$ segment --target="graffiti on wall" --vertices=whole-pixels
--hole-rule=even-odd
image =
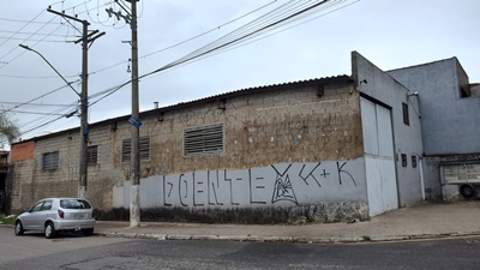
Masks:
[[[143,205],[150,205],[170,207],[174,206],[189,207],[226,207],[250,205],[301,204],[304,198],[313,199],[320,194],[338,193],[351,191],[357,188],[359,184],[355,176],[359,169],[359,163],[352,165],[350,161],[327,161],[329,162],[305,163],[288,163],[274,164],[267,167],[251,168],[240,170],[231,170],[195,171],[173,175],[154,176],[141,180],[141,188]],[[123,191],[125,195],[122,199],[124,205],[128,196],[128,192]],[[161,199],[159,200],[159,190]]]

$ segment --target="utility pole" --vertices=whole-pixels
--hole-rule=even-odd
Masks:
[[[141,125],[139,114],[139,82],[138,77],[139,73],[138,66],[138,47],[137,24],[137,0],[128,0],[131,4],[131,28],[132,32],[131,34],[132,38],[131,43],[132,75],[132,113],[131,117],[132,121],[132,168],[133,172],[132,187],[132,194],[130,206],[130,226],[135,227],[139,226],[140,222],[140,196],[139,192],[140,178],[140,167],[139,144],[139,129]]]
[[[132,109],[131,116],[128,121],[132,125],[131,132],[131,157],[132,183],[130,201],[130,227],[138,227],[140,224],[141,215],[140,210],[140,195],[139,191],[140,179],[140,166],[139,143],[139,130],[142,123],[139,114],[139,81],[138,77],[139,73],[138,66],[138,44],[137,29],[138,25],[137,14],[137,2],[140,0],[124,0],[131,4],[130,9],[128,9],[120,0],[115,0],[115,3],[127,14],[123,14],[121,10],[116,11],[111,8],[105,10],[110,17],[114,17],[118,20],[124,19],[127,24],[130,24],[131,28],[131,41],[129,42],[131,45],[131,61],[132,65],[131,72],[132,91],[131,96],[131,105]]]
[[[82,42],[82,88],[80,96],[80,115],[81,119],[80,142],[80,154],[79,177],[79,183],[78,196],[82,198],[86,198],[88,169],[87,158],[89,134],[88,119],[88,50],[94,41],[105,34],[105,32],[100,32],[96,30],[89,32],[88,27],[91,24],[86,20],[82,20],[76,17],[68,15],[64,13],[52,10],[50,6],[47,10],[49,12],[62,17],[66,20],[72,20],[82,24],[82,38],[76,41],[75,44]]]

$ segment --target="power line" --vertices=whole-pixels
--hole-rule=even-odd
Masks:
[[[294,18],[317,8],[330,1],[328,0],[324,0],[322,1],[317,1],[308,6],[291,14],[289,14],[280,19],[278,19],[274,22],[268,22],[268,24],[264,25],[259,28],[249,32],[240,37],[236,37],[232,40],[228,40],[220,44],[210,48],[217,40],[225,40],[225,38],[228,34],[205,46],[181,58],[151,72],[142,75],[137,79],[142,79],[167,70],[194,60],[203,58],[215,52],[226,49],[239,43],[242,41],[250,39],[254,37],[258,34],[264,32],[269,29],[281,24],[281,25]],[[97,103],[116,92],[125,86],[131,83],[131,79],[119,85],[103,91],[101,92],[106,92],[103,96],[91,104],[91,106]],[[230,33],[236,33],[241,27]],[[332,12],[339,10],[338,8]],[[246,25],[252,25],[250,23]],[[343,0],[342,2],[347,2]]]
[[[42,11],[31,19],[32,20],[26,21],[26,23],[14,33],[13,33],[9,36],[13,38],[16,34],[16,33],[20,32],[33,22],[36,19],[42,15],[44,11],[42,9]],[[0,47],[1,47],[10,40],[7,39],[0,43]],[[1,58],[3,58],[4,57],[0,57]]]
[[[40,80],[47,79],[58,78],[58,76],[50,76],[52,75],[44,76],[39,76],[23,75],[5,74],[0,74],[0,77],[2,77],[16,79],[36,79]],[[64,77],[68,78],[75,78],[79,76],[77,75],[69,75]]]
[[[65,43],[72,42],[74,41],[60,40],[56,40],[38,39],[29,39],[10,37],[4,37],[0,36],[0,40],[8,39],[9,40],[21,40],[23,42],[27,41],[36,42],[41,42],[58,43]]]
[[[61,115],[63,116],[64,114],[55,113],[43,112],[29,111],[17,110],[13,110],[9,112],[13,113],[26,114],[38,115],[53,116],[57,116]]]
[[[25,105],[25,106],[40,107],[59,107],[63,108],[70,107],[74,104],[60,104],[42,103],[30,103]],[[0,104],[13,105],[15,105],[24,104],[21,102],[3,101],[0,101]]]
[[[56,19],[55,17],[48,21],[35,31],[35,33],[37,33],[42,30],[42,29],[48,25],[47,22],[51,22],[55,20]],[[5,54],[1,56],[0,55],[0,60],[9,55],[19,47],[16,46],[13,48]],[[8,64],[9,64],[18,58],[22,56],[25,52],[22,52],[8,61],[7,60]],[[39,40],[35,41],[34,45],[31,46],[32,48],[41,42],[45,41],[45,40],[49,35],[46,35],[45,37]],[[63,26],[63,24],[60,24],[59,27],[55,28],[53,31],[49,32],[49,34],[53,33]],[[89,11],[95,9],[93,8],[89,10],[85,10],[81,12],[77,13],[77,15],[82,14]],[[33,20],[39,17],[45,11],[42,11],[42,12],[32,19]],[[30,35],[30,36],[23,40],[22,43],[26,42],[28,39],[32,37],[32,35]],[[18,31],[22,31],[29,24],[26,24],[26,25],[18,30]],[[105,6],[113,2],[111,2],[111,1],[106,3],[102,6]],[[4,68],[6,65],[0,67],[0,69]],[[12,34],[12,39],[15,35],[16,34]],[[68,8],[66,9],[70,9],[72,8]],[[8,41],[8,39],[4,41]]]
[[[204,50],[212,45],[215,41],[195,51],[195,54],[191,53],[179,59],[153,71],[142,75],[137,79],[142,79],[184,64],[195,62],[206,57],[232,48],[239,47],[242,41],[252,41],[253,38],[258,38],[252,42],[265,38],[259,37],[257,34],[264,32],[271,29],[276,29],[279,24],[281,26],[286,24],[286,22],[296,21],[296,18],[330,1],[326,0],[322,1],[318,1],[307,7],[289,14],[286,16],[273,22],[269,21],[268,24],[264,24],[259,26],[254,30],[247,33],[240,37],[232,36],[235,37],[213,47],[215,48]],[[92,98],[97,96],[101,93],[105,94],[89,105],[92,106],[97,103],[116,92],[125,86],[131,83],[132,79],[119,85],[110,88],[95,94],[88,98]],[[360,1],[358,0],[353,3],[348,4],[336,9],[330,11],[314,18],[308,21],[313,20],[344,8]],[[289,29],[307,22],[303,22],[287,28]],[[283,30],[272,33],[268,36],[287,30]],[[217,40],[225,39],[225,35]],[[347,1],[339,1],[342,2],[349,2]],[[238,31],[238,29],[232,32]],[[328,6],[332,7],[333,5]]]
[[[40,116],[40,117],[30,120],[26,123],[22,125],[19,126],[20,131],[26,127],[31,126],[45,119],[52,118],[49,116]],[[74,106],[67,108],[61,108],[50,112],[53,113],[59,113],[67,114],[67,112],[70,112],[74,107]],[[75,106],[76,108],[76,105]]]
[[[176,43],[155,51],[146,54],[139,57],[141,59],[143,59],[159,53],[165,52],[166,51],[180,46],[207,35],[213,32],[221,29],[228,25],[238,21],[251,15],[272,5],[279,0],[274,0],[252,10],[244,14],[219,25],[206,31],[193,36],[189,38]],[[128,63],[128,61],[123,61],[101,68],[90,73],[90,75],[94,75],[101,72],[108,70],[121,65]]]
[[[17,45],[10,50],[1,56],[0,55],[0,60],[3,59],[9,55],[13,52],[19,47]],[[47,26],[47,24],[44,24],[36,30],[37,33]],[[21,43],[28,41],[33,35],[29,35],[27,38],[23,39]],[[39,43],[43,40],[50,36],[47,35],[38,41],[36,41],[35,45]],[[20,56],[12,58],[10,61],[6,61],[9,63],[10,63]],[[54,31],[50,32],[51,33],[55,32],[60,27],[56,27]],[[51,21],[52,21],[56,18],[52,18]],[[13,34],[11,37],[14,38]],[[9,39],[5,40],[8,41],[9,41]],[[5,67],[4,65],[2,68]],[[20,54],[23,55],[23,54],[24,53]]]
[[[63,34],[56,34],[46,33],[40,32],[42,33],[30,32],[22,32],[14,31],[4,30],[0,30],[0,33],[14,33],[17,35],[26,35],[43,36],[48,35],[54,37],[65,37],[65,35]],[[73,35],[72,35],[71,37],[77,37]]]
[[[36,130],[43,127],[55,122],[59,120],[68,116],[69,116],[69,114],[65,114],[57,117],[42,124],[28,130],[21,133],[21,135],[24,135]]]
[[[22,51],[22,52],[13,57],[9,60],[7,61],[9,65],[10,64],[22,56],[26,53],[26,51]],[[37,45],[46,39],[49,36],[45,36],[45,37],[37,41],[35,41],[33,45],[30,46],[33,47]],[[7,55],[14,51],[14,50],[18,48],[18,46],[15,47],[11,49]],[[52,33],[58,30],[61,27],[56,27],[52,32]],[[0,67],[1,70],[3,68],[7,65],[3,65],[5,66]],[[1,56],[0,58],[1,60]]]
[[[5,110],[1,111],[0,112],[1,114],[7,113],[13,110],[21,107],[27,105],[31,104],[36,101],[42,99],[42,98],[57,92],[70,86],[68,85],[63,85],[63,86],[56,88],[45,93],[37,97],[31,99],[25,102],[19,103],[19,104]],[[74,83],[78,82],[81,80],[77,80],[75,81],[70,83],[70,85]]]
[[[57,25],[62,23],[53,22],[49,21],[35,21],[35,20],[37,17],[32,20],[27,20],[15,19],[0,17],[0,21],[4,21],[11,22],[20,23],[37,24],[48,24]],[[43,11],[42,12],[43,14]]]
[[[189,38],[168,46],[158,50],[153,51],[139,57],[141,59],[147,58],[149,57],[178,47],[205,36],[213,32],[221,29],[225,27],[258,12],[274,4],[280,0],[273,0],[263,5],[251,10],[244,14],[234,18],[226,22],[212,28],[206,31],[193,36]],[[56,76],[32,76],[18,75],[0,74],[0,77],[16,78],[23,79],[47,79],[56,78]],[[95,75],[102,72],[109,70],[124,64],[128,63],[128,61],[121,61],[98,69],[89,73],[89,75]],[[79,75],[69,75],[68,77],[73,78]],[[108,5],[108,3],[103,5],[104,6]]]

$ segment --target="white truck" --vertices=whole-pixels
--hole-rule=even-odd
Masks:
[[[476,198],[480,196],[480,160],[475,162],[449,163],[441,164],[440,168],[442,183],[443,186],[451,185],[455,185],[459,186],[459,191],[462,196],[467,199],[471,199]]]

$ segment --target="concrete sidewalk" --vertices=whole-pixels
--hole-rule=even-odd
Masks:
[[[97,222],[96,232],[106,236],[117,237],[142,238],[164,240],[226,240],[249,241],[282,241],[305,242],[350,242],[373,241],[387,241],[421,239],[431,239],[463,236],[480,235],[480,201],[472,201],[447,204],[426,204],[394,211],[374,218],[370,221],[350,224],[341,223],[329,224],[285,225],[245,225],[221,224],[165,223],[144,222],[140,228],[129,228],[127,222]]]

